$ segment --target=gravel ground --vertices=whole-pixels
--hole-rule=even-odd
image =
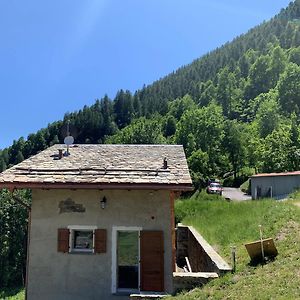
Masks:
[[[240,201],[251,200],[251,196],[247,195],[240,190],[239,188],[235,188],[223,187],[223,197],[228,198],[231,200],[236,201]]]

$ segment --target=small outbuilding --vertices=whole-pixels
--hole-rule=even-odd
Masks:
[[[300,188],[300,171],[296,171],[292,172],[272,173],[265,173],[253,175],[251,178],[251,191],[252,199],[267,198],[265,197],[280,199],[284,198],[296,189]]]
[[[116,299],[128,299],[131,293],[155,292],[166,293],[173,293],[173,271],[175,271],[175,242],[174,199],[177,193],[193,189],[183,147],[176,145],[73,145],[68,151],[64,145],[55,145],[47,149],[0,174],[0,188],[17,189],[32,189],[32,196],[28,266],[26,297],[31,300],[39,299],[74,300],[101,299],[105,300]]]

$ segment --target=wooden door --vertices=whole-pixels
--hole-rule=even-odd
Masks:
[[[140,265],[141,269],[141,291],[155,291],[160,292],[164,291],[164,250],[163,231],[141,231],[140,242],[140,255],[141,261]]]

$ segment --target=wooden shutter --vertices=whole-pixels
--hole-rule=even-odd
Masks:
[[[106,229],[96,229],[95,232],[95,242],[94,249],[95,253],[106,253],[106,247],[107,233]]]
[[[164,250],[163,231],[141,231],[140,245],[141,265],[141,291],[155,291],[160,292],[164,291]]]
[[[65,252],[63,253],[69,252],[69,229],[64,228],[60,228],[59,230],[58,228],[58,238],[57,251],[60,252]]]

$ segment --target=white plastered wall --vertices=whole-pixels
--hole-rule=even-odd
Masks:
[[[28,300],[43,299],[83,300],[94,299],[120,299],[120,297],[112,295],[112,227],[137,227],[146,230],[160,230],[164,231],[165,263],[165,287],[167,292],[172,292],[172,256],[171,233],[171,219],[169,191],[106,190],[33,190],[31,234],[29,258]],[[103,254],[70,254],[57,252],[57,228],[66,228],[71,225],[90,226],[107,229],[107,252]],[[82,204],[86,212],[60,213],[59,202],[71,198],[77,204]],[[106,208],[102,210],[100,202],[104,195],[107,199]]]

